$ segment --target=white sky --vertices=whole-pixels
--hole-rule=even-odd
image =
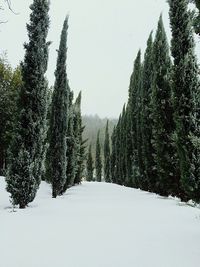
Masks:
[[[129,81],[133,66],[133,62],[140,47],[144,53],[147,39],[151,30],[155,31],[160,13],[163,13],[164,20],[168,35],[170,37],[168,14],[168,6],[165,0],[57,0],[51,0],[51,8],[50,12],[51,24],[48,39],[53,42],[50,48],[48,76],[50,85],[54,83],[54,72],[56,64],[56,50],[59,44],[60,34],[64,18],[69,13],[70,15],[68,41],[68,76],[70,84],[76,95],[81,89],[83,94],[82,107],[83,114],[97,114],[102,117],[118,117],[123,105],[127,101]],[[24,56],[23,44],[27,39],[26,24],[29,20],[29,5],[33,2],[29,0],[12,0],[14,10],[20,13],[17,17],[8,11],[0,12],[1,19],[8,19],[7,23],[0,26],[1,28],[0,35],[1,41],[0,50],[7,50],[9,61],[14,68]]]

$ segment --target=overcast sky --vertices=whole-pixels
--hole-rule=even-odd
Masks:
[[[68,69],[67,71],[70,84],[76,95],[81,90],[83,94],[82,109],[83,114],[97,114],[102,117],[118,117],[123,105],[127,100],[129,81],[133,66],[133,62],[140,47],[143,53],[146,46],[146,41],[151,30],[156,30],[157,22],[160,14],[162,11],[168,36],[170,38],[169,22],[168,17],[168,6],[165,0],[58,0],[51,0],[50,12],[51,24],[48,39],[53,42],[50,48],[48,75],[50,85],[54,83],[54,72],[56,64],[56,49],[58,48],[61,29],[65,17],[68,12],[70,16],[69,23],[68,46]],[[23,44],[27,39],[26,24],[29,20],[29,5],[33,2],[30,0],[12,0],[13,9],[20,14],[16,16],[9,12],[1,12],[1,18],[8,19],[7,23],[0,26],[1,50],[7,50],[9,63],[14,67],[22,60],[24,55]]]

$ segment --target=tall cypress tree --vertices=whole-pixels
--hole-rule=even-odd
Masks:
[[[44,144],[46,128],[47,102],[47,83],[45,79],[45,73],[47,69],[48,57],[48,49],[49,43],[46,42],[46,38],[48,33],[49,23],[48,10],[49,12],[49,1],[45,0],[34,0],[30,8],[32,11],[30,17],[30,22],[27,26],[29,41],[29,43],[25,44],[25,56],[24,61],[21,66],[22,74],[22,79],[23,85],[20,93],[19,102],[19,116],[14,139],[11,148],[8,170],[7,177],[7,189],[11,194],[11,198],[14,205],[19,204],[19,208],[25,208],[29,202],[33,201],[40,183],[44,152]]]
[[[101,182],[102,178],[102,162],[101,153],[100,138],[100,131],[98,131],[96,143],[96,154],[95,163],[96,177],[96,181]]]
[[[94,167],[92,155],[92,148],[90,144],[88,151],[86,166],[86,180],[91,182],[92,180],[93,182],[93,175]]]
[[[171,74],[171,61],[169,52],[169,48],[165,31],[162,19],[162,15],[160,17],[153,47],[153,64],[154,70],[152,88],[152,117],[153,135],[154,159],[156,163],[157,180],[155,186],[154,191],[159,193],[162,195],[167,196],[172,193],[178,193],[175,187],[179,186],[176,177],[176,168],[174,156],[175,154],[174,148],[172,142],[172,134],[174,130],[173,113],[172,103],[171,98],[171,88],[170,84]]]
[[[155,163],[153,157],[154,153],[152,143],[152,116],[151,98],[152,88],[153,66],[153,47],[152,32],[151,32],[147,42],[147,46],[144,57],[143,69],[142,90],[142,112],[141,116],[142,132],[142,147],[141,147],[143,155],[144,167],[144,184],[146,190],[152,191],[155,184],[156,175],[154,169],[155,171]]]
[[[111,172],[110,165],[111,167],[110,163],[111,165],[110,158],[110,143],[109,130],[108,126],[109,128],[109,122],[107,121],[105,133],[104,151],[104,178],[106,182],[111,182]]]
[[[68,16],[64,21],[58,53],[57,65],[55,73],[56,80],[55,81],[54,90],[52,98],[51,112],[50,123],[50,133],[48,153],[48,166],[49,170],[48,173],[51,177],[52,185],[52,196],[55,198],[62,193],[63,187],[66,181],[66,143],[67,127],[69,111],[68,105],[69,97],[69,89],[66,71],[67,47],[67,38],[68,20]]]
[[[120,143],[120,149],[119,153],[120,161],[120,170],[121,176],[120,174],[120,179],[118,182],[119,184],[124,185],[126,184],[127,180],[127,135],[126,130],[127,124],[126,118],[127,120],[126,111],[126,107],[124,104],[121,116],[120,131],[120,137],[119,135]]]
[[[117,158],[116,149],[116,141],[117,135],[116,126],[114,126],[113,132],[111,138],[111,145],[112,149],[111,154],[111,179],[113,183],[116,183],[116,156]]]
[[[120,114],[118,122],[116,128],[115,146],[115,151],[116,157],[115,162],[116,160],[116,166],[115,177],[115,181],[117,184],[121,184],[122,180],[121,162],[121,132],[122,116],[121,114]]]
[[[84,138],[82,137],[85,126],[82,126],[81,105],[81,97],[82,99],[81,92],[80,92],[75,102],[74,107],[74,113],[75,111],[74,120],[74,133],[76,141],[76,150],[77,148],[76,155],[76,160],[77,168],[76,170],[74,183],[76,184],[80,184],[83,176],[84,165],[85,155],[85,145],[86,141],[82,139]]]
[[[133,138],[132,125],[132,108],[129,102],[126,108],[126,150],[127,156],[126,154],[127,160],[127,170],[126,185],[132,187],[134,186],[133,173],[133,165],[132,161],[133,157],[133,143],[132,136]]]
[[[170,10],[169,14],[170,16],[170,22],[172,33],[171,51],[174,59],[173,80],[173,91],[174,115],[176,127],[176,145],[180,163],[181,179],[181,186],[184,193],[181,197],[186,200],[192,197],[194,199],[200,199],[200,182],[199,184],[200,171],[199,160],[200,156],[198,143],[199,143],[200,130],[199,109],[200,109],[199,96],[198,69],[197,62],[194,52],[194,41],[190,18],[187,8],[187,0],[169,0]]]
[[[137,126],[138,104],[138,93],[141,88],[141,52],[140,49],[135,60],[134,64],[134,68],[133,72],[131,76],[129,91],[129,96],[128,105],[130,110],[129,112],[131,126],[131,133],[132,151],[130,156],[132,163],[132,185],[135,187],[139,187],[140,172],[139,169],[138,155]]]
[[[66,142],[67,146],[66,157],[66,165],[67,163],[66,170],[66,179],[62,192],[64,193],[68,188],[74,184],[75,175],[76,171],[75,161],[76,157],[76,142],[74,132],[74,112],[73,97],[73,93],[74,92],[70,91],[69,98],[69,105],[68,120],[67,131]]]
[[[143,143],[142,134],[143,131],[142,126],[142,115],[143,109],[142,111],[143,104],[142,106],[143,98],[142,92],[143,70],[143,64],[141,64],[140,69],[140,74],[139,78],[137,91],[136,98],[137,107],[136,114],[136,135],[137,133],[136,142],[136,148],[137,146],[136,154],[137,158],[138,168],[139,171],[137,181],[138,179],[138,185],[141,189],[146,190],[147,190],[147,185],[145,179],[145,173],[144,168],[145,168],[144,164],[144,160],[142,147]]]

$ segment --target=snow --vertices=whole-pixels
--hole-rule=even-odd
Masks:
[[[1,176],[0,184],[0,267],[7,267],[195,267],[200,266],[200,210],[180,203],[176,199],[164,198],[145,192],[112,184],[100,183],[89,183],[85,182],[81,185],[69,189],[65,195],[56,199],[51,199],[51,187],[43,182],[35,200],[27,209],[13,211],[9,202],[9,197],[5,190],[5,182]]]

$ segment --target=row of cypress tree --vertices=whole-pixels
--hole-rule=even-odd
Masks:
[[[169,0],[170,11],[169,12],[172,35],[171,46],[171,55],[161,15],[154,40],[151,32],[148,40],[143,62],[141,58],[141,51],[138,52],[134,65],[134,69],[130,80],[128,104],[124,107],[112,136],[112,149],[111,158],[112,182],[157,193],[164,196],[172,195],[180,197],[184,201],[191,199],[198,202],[200,201],[200,87],[197,60],[194,52],[195,47],[191,17],[188,11],[188,2],[185,0]]]
[[[95,181],[100,182],[103,180],[106,182],[111,182],[111,172],[110,151],[110,144],[109,125],[109,121],[107,121],[105,131],[105,136],[103,154],[101,150],[100,139],[100,131],[98,131],[97,135],[96,144],[95,163],[92,156],[92,146],[90,143],[87,156],[86,167],[86,180],[89,181]],[[94,169],[95,171],[95,176],[94,173]]]
[[[52,184],[52,195],[54,198],[64,193],[68,187],[80,182],[82,177],[85,145],[82,139],[82,134],[83,130],[81,116],[81,92],[73,104],[73,93],[70,89],[66,73],[67,45],[68,16],[64,21],[58,53],[57,65],[55,73],[55,83],[53,92],[51,98],[49,96],[48,83],[45,77],[48,61],[48,53],[50,42],[46,42],[49,26],[49,1],[45,0],[34,0],[30,8],[31,9],[30,22],[27,26],[29,42],[24,45],[25,51],[25,56],[24,60],[21,64],[21,70],[22,84],[20,90],[18,102],[17,121],[15,133],[10,148],[9,158],[6,178],[7,184],[7,190],[11,195],[11,200],[14,205],[19,205],[20,208],[25,208],[35,197],[42,177]]]

